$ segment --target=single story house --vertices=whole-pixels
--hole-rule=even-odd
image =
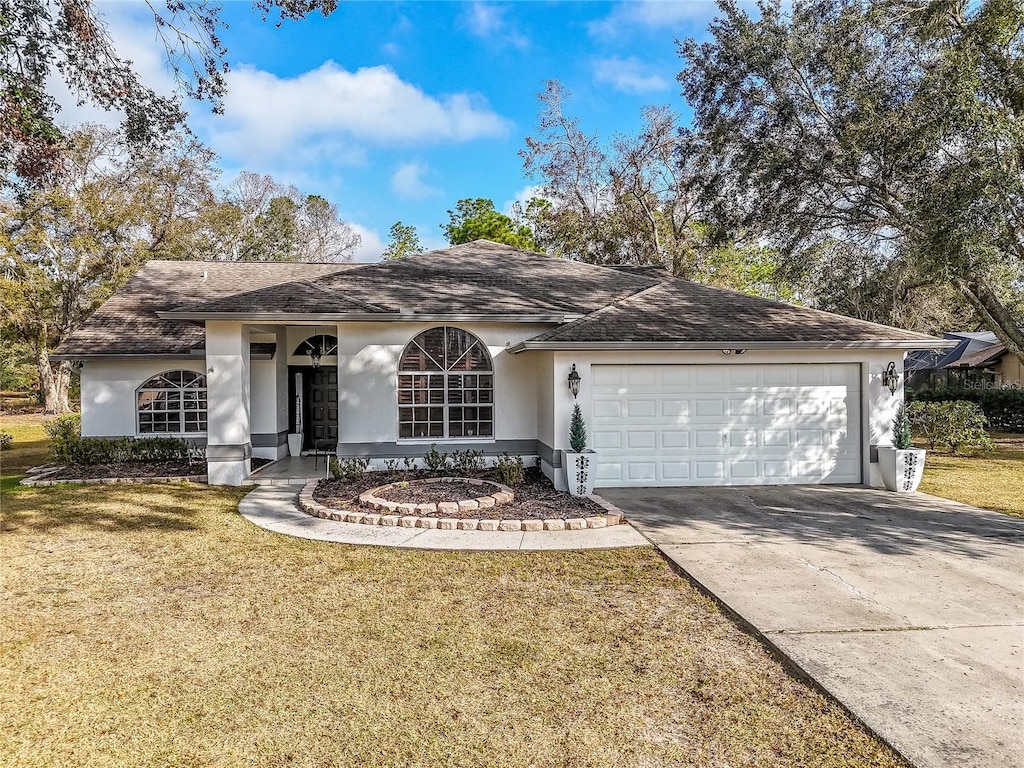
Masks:
[[[943,338],[949,342],[946,348],[913,351],[906,356],[904,369],[907,389],[917,392],[938,389],[951,389],[992,386],[994,381],[993,373],[968,364],[976,355],[990,349],[999,342],[997,338],[991,331],[957,331],[943,333]]]
[[[337,445],[338,455],[371,457],[378,464],[397,457],[421,457],[435,443],[441,451],[477,449],[491,456],[506,452],[536,461],[558,485],[574,402],[580,404],[596,459],[597,487],[809,483],[880,483],[873,447],[891,442],[891,422],[902,399],[903,356],[907,351],[948,346],[942,339],[672,278],[659,270],[590,266],[481,240],[388,262],[338,265],[324,264],[151,261],[57,350],[53,358],[72,360],[81,369],[82,429],[84,436],[175,435],[205,442],[211,484],[241,484],[250,473],[250,458],[286,456],[288,434],[301,432],[307,450],[319,441]],[[579,377],[577,394],[568,385],[572,371]]]
[[[958,369],[962,371],[972,371],[984,374],[986,378],[981,379],[986,387],[1001,389],[1024,389],[1024,366],[1018,358],[1010,353],[1004,343],[996,342],[974,353],[946,365],[947,369]]]

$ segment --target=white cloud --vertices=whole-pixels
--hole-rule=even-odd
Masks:
[[[349,224],[356,233],[360,235],[361,241],[356,251],[352,261],[359,262],[373,262],[380,261],[386,244],[376,232],[364,226],[355,223],[349,222]]]
[[[441,190],[432,187],[425,183],[421,178],[428,170],[427,166],[414,162],[402,164],[391,177],[391,189],[400,197],[408,199],[419,200],[442,194]]]
[[[350,72],[329,61],[318,68],[288,79],[244,65],[229,74],[224,116],[209,125],[215,137],[214,149],[234,156],[255,157],[292,152],[314,143],[345,137],[368,144],[396,145],[467,141],[481,137],[506,135],[510,123],[489,108],[481,97],[459,92],[439,99],[402,80],[389,66],[374,66]]]
[[[470,32],[477,37],[501,45],[507,45],[524,50],[530,47],[530,40],[507,21],[506,17],[509,7],[487,2],[475,2],[469,5],[467,13],[463,16],[463,22]]]
[[[543,196],[543,185],[528,185],[518,190],[513,198],[505,201],[502,207],[502,212],[506,215],[511,215],[514,204],[519,203],[524,207],[530,199]]]
[[[672,81],[652,71],[650,66],[645,64],[635,57],[631,56],[625,59],[615,57],[597,61],[594,65],[594,78],[597,83],[606,83],[610,85],[616,90],[629,93],[644,93],[668,89]]]
[[[588,30],[592,36],[600,38],[616,38],[621,36],[624,30],[635,27],[660,29],[666,27],[685,25],[698,25],[703,27],[717,15],[718,7],[714,0],[626,0],[617,4],[608,17],[589,23]]]

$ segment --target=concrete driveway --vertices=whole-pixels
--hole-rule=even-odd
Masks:
[[[600,489],[599,494],[622,508],[629,520],[685,572],[758,630],[770,642],[919,768],[1024,767],[1024,547],[1024,521],[921,494],[901,495],[859,487],[815,486],[752,488]]]

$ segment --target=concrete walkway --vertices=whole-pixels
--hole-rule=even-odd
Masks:
[[[1024,520],[920,494],[900,495],[863,488],[819,486],[699,489],[601,489],[602,496],[622,508],[628,518],[680,568],[750,624],[772,644],[919,768],[1021,768],[1024,764],[1024,676],[1021,663],[1024,632]]]
[[[332,521],[311,517],[298,509],[297,498],[302,484],[294,485],[261,485],[248,494],[239,505],[239,512],[254,524],[271,531],[302,538],[349,544],[373,545],[432,550],[471,550],[502,551],[581,550],[649,546],[649,542],[633,528],[627,524],[598,529],[571,531],[506,532],[500,531],[454,531],[365,525]]]

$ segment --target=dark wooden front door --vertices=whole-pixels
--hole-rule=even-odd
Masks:
[[[304,379],[308,382],[306,396],[308,420],[305,429],[305,438],[306,446],[312,448],[318,440],[326,440],[336,443],[339,435],[339,407],[338,372],[336,368],[310,369]]]

